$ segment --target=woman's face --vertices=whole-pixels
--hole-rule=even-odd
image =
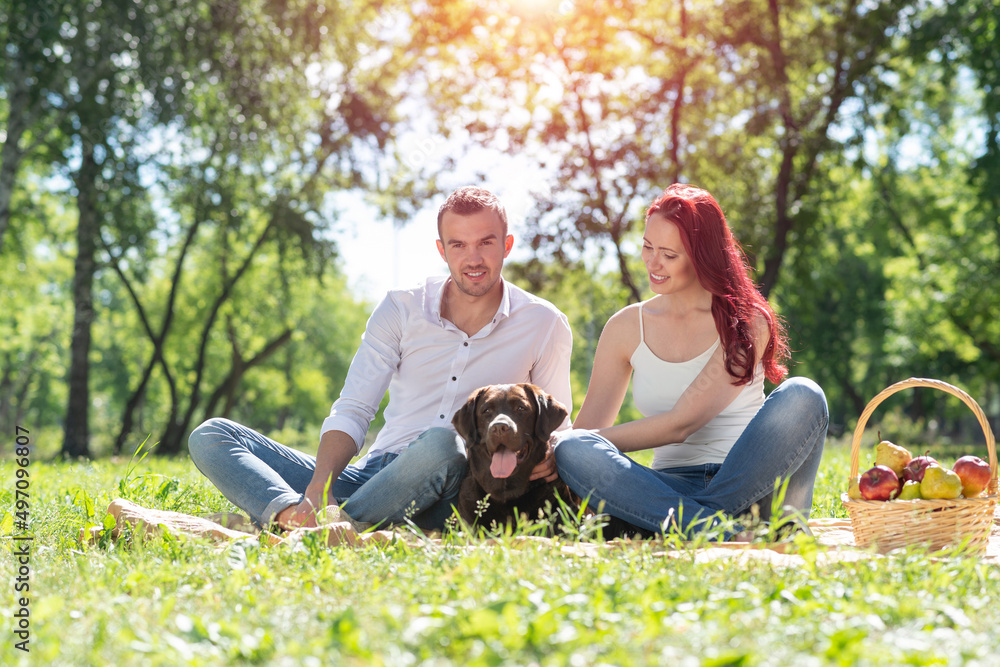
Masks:
[[[648,218],[643,239],[642,258],[645,264],[651,289],[656,294],[676,294],[701,288],[692,263],[685,249],[677,225],[659,213],[655,213]]]

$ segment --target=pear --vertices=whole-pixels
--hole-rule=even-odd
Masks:
[[[920,487],[920,482],[912,480],[905,482],[896,500],[911,500],[923,498]]]
[[[953,471],[937,465],[930,465],[925,470],[924,477],[920,484],[920,491],[923,498],[928,499],[954,499],[962,495],[962,482],[960,477]]]
[[[877,444],[875,463],[877,465],[883,465],[891,469],[896,473],[898,477],[902,478],[905,466],[911,461],[912,455],[910,451],[887,440],[882,440]]]
[[[857,474],[850,480],[847,492],[848,497],[853,500],[859,500],[863,499],[860,489],[860,481],[861,475]]]

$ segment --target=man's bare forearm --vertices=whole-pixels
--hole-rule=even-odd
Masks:
[[[316,458],[316,467],[305,494],[307,498],[320,505],[331,504],[332,496],[324,501],[323,494],[327,489],[332,488],[333,482],[340,475],[357,452],[357,447],[352,438],[342,431],[326,431],[322,436]]]

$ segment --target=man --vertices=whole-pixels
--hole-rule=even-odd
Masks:
[[[421,287],[390,291],[372,313],[340,395],[323,424],[317,456],[312,457],[282,445],[227,419],[210,419],[193,431],[188,444],[194,464],[236,505],[247,512],[261,527],[273,522],[282,527],[316,526],[316,511],[328,505],[340,505],[355,520],[367,523],[400,523],[409,518],[423,529],[441,529],[449,516],[467,467],[464,444],[450,425],[455,412],[475,389],[488,384],[532,382],[572,408],[569,373],[572,336],[566,316],[550,304],[502,280],[501,268],[513,245],[503,206],[492,193],[477,187],[464,187],[451,194],[438,212],[438,251],[449,267],[449,277],[428,278]],[[386,422],[366,456],[354,464],[348,464],[360,451],[370,424],[387,389],[390,399],[384,414]],[[535,469],[533,477],[555,478],[554,466],[550,458]]]

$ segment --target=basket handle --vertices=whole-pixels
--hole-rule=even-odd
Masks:
[[[891,385],[879,393],[867,404],[860,417],[854,432],[851,447],[851,471],[849,479],[853,479],[859,472],[860,444],[867,421],[877,406],[889,396],[909,387],[927,387],[941,390],[958,397],[972,410],[985,434],[991,472],[991,476],[987,491],[989,495],[997,494],[998,463],[995,444],[995,437],[984,412],[975,400],[963,390],[945,382],[934,379],[912,377]]]

